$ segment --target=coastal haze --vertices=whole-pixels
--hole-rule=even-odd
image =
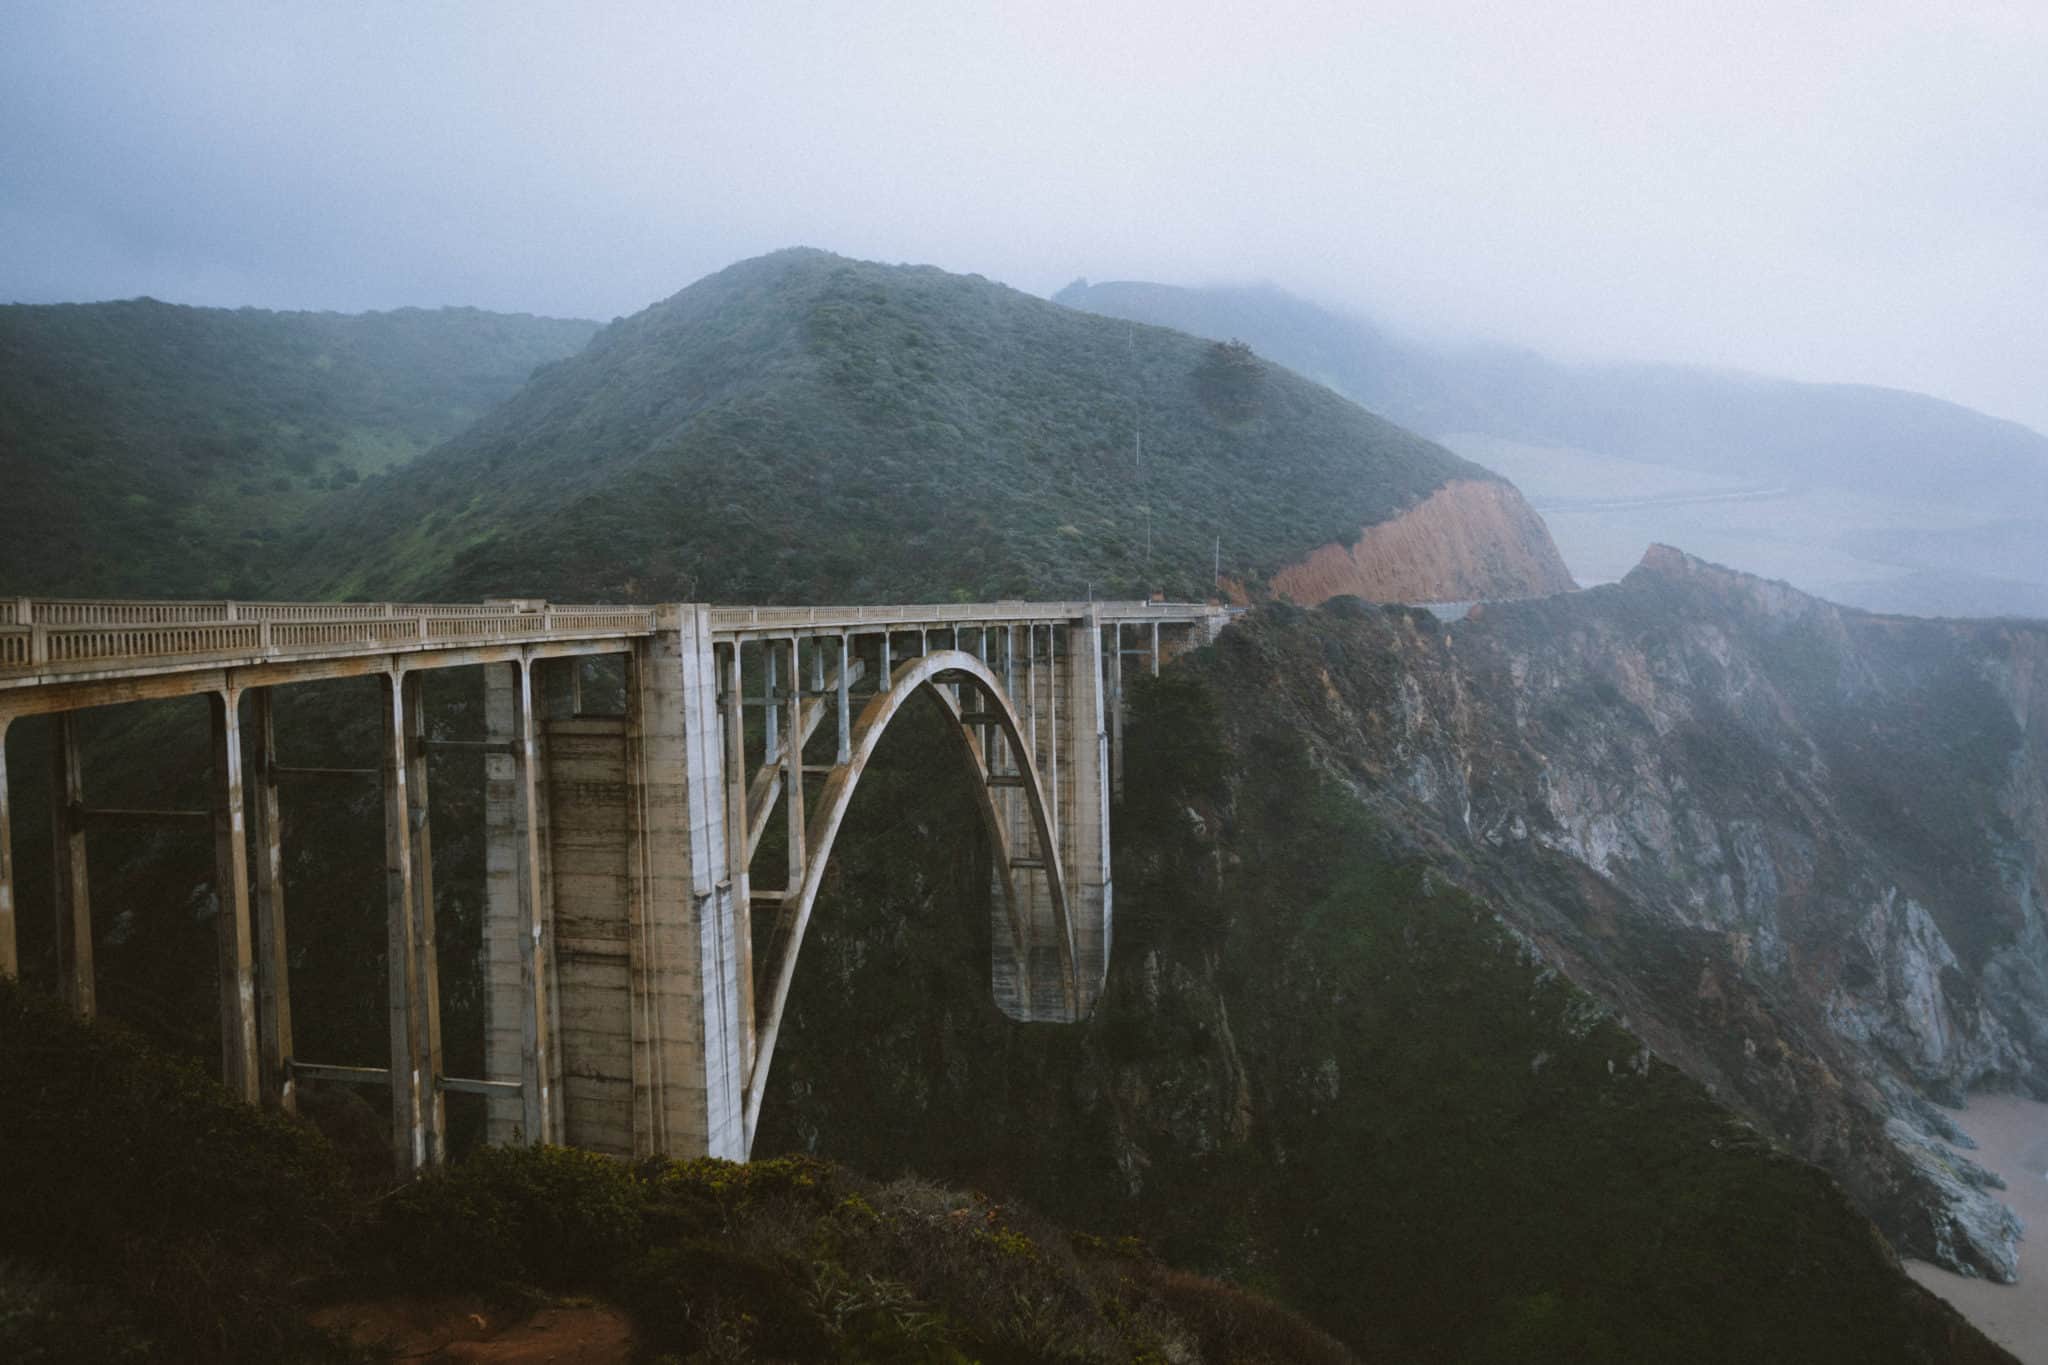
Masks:
[[[565,1073],[620,1083],[634,1120],[604,1146],[564,1100],[573,1148],[916,1174],[817,1216],[972,1237],[958,1263],[1039,1276],[1055,1258],[998,1224],[1005,1206],[1066,1221],[1035,1232],[1209,1320],[1278,1299],[1273,1359],[2048,1361],[2048,10],[2035,4],[0,6],[0,1027],[54,1036],[98,1010],[270,1104],[307,1081],[304,1110],[370,1188],[392,1172],[378,1118],[318,1109],[324,1086],[426,1078],[496,1109],[400,1146],[400,1173],[549,1131],[521,1105],[547,1093],[544,992],[564,1020]],[[1039,1302],[940,1258],[845,1268],[760,1248],[819,1247],[824,1220],[750,1242],[622,1234],[612,1261],[507,1269],[485,1243],[504,1229],[446,1210],[471,1244],[395,1233],[453,1287],[617,1294],[642,1350],[814,1358],[864,1324],[845,1286],[903,1286],[896,1324],[951,1356],[1220,1358],[1218,1340],[1035,1317],[1028,1343],[960,1306]],[[0,1145],[35,1140],[29,1227],[115,1228],[141,1257],[121,1264],[107,1332],[235,1332],[243,1359],[335,1268],[317,1224],[228,1197],[174,1230],[139,1234],[96,1131],[141,1132],[153,1156],[194,1150],[185,1120],[51,1080],[98,1074],[0,1034]],[[713,955],[672,952],[674,1025],[622,1006],[629,988],[553,978],[561,922],[703,931],[684,892],[730,892],[715,993],[687,974]],[[96,1322],[92,1239],[0,1242],[0,1358],[13,1331]],[[244,1213],[298,1237],[233,1328],[169,1314]],[[717,1121],[639,1124],[637,1027],[691,1042],[675,1104],[710,1103],[713,1053],[738,1058]],[[1057,994],[1019,881],[1081,906],[1087,989]],[[123,651],[158,649],[207,697],[82,687]],[[230,988],[252,960],[235,830],[268,842],[257,873],[266,990]],[[106,839],[87,824],[208,825],[214,839]],[[616,1072],[575,1071],[603,994]],[[445,998],[402,985],[406,948],[437,953]],[[994,814],[1029,796],[1035,841],[1014,859]],[[600,846],[604,903],[578,908],[576,858]],[[231,1168],[234,1110],[198,1148]],[[433,1208],[355,1208],[387,1233]],[[393,651],[441,649],[425,685]],[[707,823],[648,835],[657,806]]]
[[[0,298],[33,303],[150,295],[179,303],[348,310],[442,303],[600,319],[629,313],[734,260],[800,242],[872,259],[926,261],[1048,295],[1077,275],[1193,283],[1259,279],[1438,336],[1491,338],[1583,358],[1677,361],[1920,390],[2047,430],[2048,184],[2037,150],[2048,115],[2048,13],[2029,3],[1716,6],[1683,13],[1612,2],[1572,8],[1433,2],[1354,6],[812,4],[535,6],[13,4],[0,18]]]

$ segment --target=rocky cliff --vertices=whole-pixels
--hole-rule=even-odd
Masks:
[[[1343,594],[1381,602],[1452,602],[1530,597],[1572,590],[1575,584],[1541,519],[1511,483],[1463,479],[1449,482],[1412,507],[1383,522],[1365,527],[1352,545],[1327,544],[1273,576],[1269,586],[1274,595],[1293,602],[1313,605]]]
[[[1548,959],[1617,1009],[1632,1030],[1797,1152],[1831,1169],[1907,1253],[2009,1280],[2020,1230],[1942,1109],[1977,1087],[2048,1094],[2048,753],[2048,625],[1933,621],[1864,615],[1658,547],[1622,584],[1572,597],[1486,607],[1456,627],[1361,613],[1337,638],[1296,625],[1246,633],[1287,693],[1275,699],[1336,771],[1416,849],[1499,907]]]
[[[1996,1277],[2010,1273],[2018,1231],[1942,1109],[1971,1086],[2043,1090],[2048,963],[2042,947],[2041,665],[2048,627],[1879,619],[1658,550],[1622,585],[1482,609],[1462,623],[1354,599],[1260,608],[1135,698],[1116,831],[1116,953],[1102,1006],[1082,1029],[1010,1026],[987,1005],[986,886],[970,800],[906,747],[835,857],[836,885],[813,925],[763,1118],[761,1143],[940,1171],[1039,1200],[1085,1222],[1141,1229],[1183,1260],[1270,1284],[1368,1356],[1421,1360],[1963,1360],[1994,1355],[1899,1274],[1892,1247]]]

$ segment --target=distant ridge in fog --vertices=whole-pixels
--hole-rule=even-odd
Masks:
[[[1648,465],[1710,475],[1726,490],[1779,488],[1784,501],[1711,514],[1695,509],[1604,519],[1596,546],[1556,515],[1550,527],[1582,581],[1615,576],[1652,540],[1667,540],[1859,606],[1919,612],[1981,614],[2048,609],[2048,482],[2048,435],[1927,395],[1875,386],[1806,383],[1701,367],[1570,364],[1509,347],[1432,347],[1269,286],[1185,288],[1153,283],[1080,281],[1054,296],[1069,307],[1219,338],[1235,337],[1383,415],[1510,475],[1542,508],[1549,494],[1633,493],[1628,467],[1607,466],[1617,483],[1597,483],[1589,456],[1631,463],[1645,485],[1664,481]],[[2015,516],[2019,541],[2032,549],[2014,558]],[[1802,559],[1770,545],[1810,549]],[[1596,550],[1622,567],[1589,562]]]
[[[1140,282],[1077,283],[1054,296],[1062,305],[1219,338],[1240,337],[1259,351],[1413,430],[1434,436],[1471,432],[1607,452],[1649,462],[1833,482],[1904,479],[1909,489],[1950,497],[1964,484],[1998,481],[2048,493],[2048,438],[2030,428],[1922,394],[1873,386],[1806,383],[1714,369],[1673,365],[1574,365],[1506,347],[1435,348],[1403,340],[1378,327],[1267,286],[1187,288]]]

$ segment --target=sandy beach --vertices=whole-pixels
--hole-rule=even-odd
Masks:
[[[1967,1110],[1957,1118],[1959,1126],[1979,1143],[1979,1150],[1969,1154],[1979,1164],[2002,1175],[2009,1187],[2001,1197],[2024,1221],[2028,1236],[2021,1246],[2019,1283],[2007,1286],[1960,1276],[1921,1262],[1907,1261],[1907,1268],[1916,1280],[1946,1299],[1988,1335],[2027,1365],[2048,1365],[2048,1251],[2048,1105],[2002,1094],[1972,1096]]]

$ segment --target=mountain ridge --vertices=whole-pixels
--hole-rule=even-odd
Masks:
[[[541,371],[521,394],[421,462],[324,509],[294,555],[308,564],[353,563],[341,578],[302,573],[296,591],[373,595],[503,592],[511,582],[536,595],[744,600],[899,600],[938,580],[971,597],[1209,596],[1218,576],[1259,584],[1293,561],[1413,506],[1454,478],[1496,482],[1498,477],[1263,360],[1209,369],[1216,348],[1184,334],[1105,321],[984,280],[923,266],[885,266],[796,247],[733,265],[604,330],[579,357]]]

